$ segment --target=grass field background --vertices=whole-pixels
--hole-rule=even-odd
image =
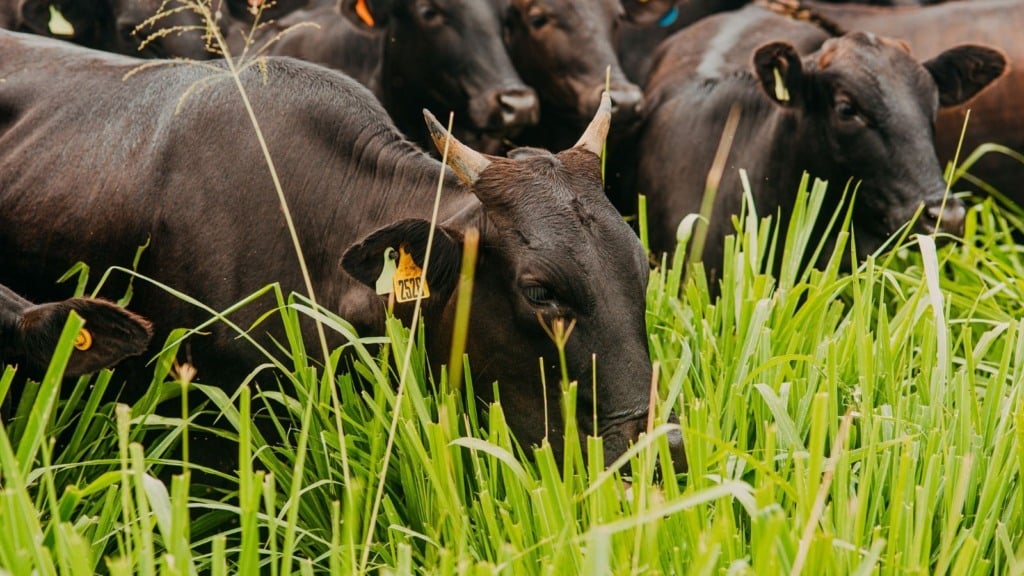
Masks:
[[[334,380],[292,340],[294,382],[277,391],[241,388],[233,398],[220,389],[191,384],[189,370],[172,365],[173,346],[156,362],[150,394],[132,407],[101,403],[106,388],[119,385],[116,370],[61,384],[58,374],[77,328],[73,324],[47,378],[28,387],[0,434],[0,573],[21,574],[365,574],[1024,574],[1024,299],[1024,257],[1012,234],[1023,229],[1018,214],[985,201],[969,208],[963,240],[941,243],[930,237],[904,237],[897,247],[841,274],[840,263],[852,248],[845,232],[822,268],[804,265],[820,245],[812,226],[825,186],[806,184],[783,246],[768,221],[749,215],[736,220],[743,233],[729,242],[719,298],[712,302],[701,267],[684,277],[681,255],[653,273],[647,295],[650,349],[657,368],[659,400],[651,430],[630,453],[632,476],[624,482],[617,463],[602,462],[596,438],[585,460],[570,428],[565,463],[555,461],[548,447],[523,451],[511,438],[499,403],[479,414],[471,401],[474,387],[493,385],[468,378],[453,389],[446,373],[430,376],[424,372],[422,336],[391,320],[386,337],[353,341],[350,356],[333,353]],[[181,460],[209,447],[182,441],[200,422],[185,408],[177,418],[155,413],[156,404],[187,406],[187,397],[223,414],[210,433],[239,440],[240,471],[204,485],[212,476]],[[690,469],[673,472],[663,422],[672,409],[680,418]],[[291,417],[276,422],[284,441],[266,442],[252,422],[271,407]],[[280,295],[281,315],[292,325],[312,308],[300,297]],[[351,331],[345,321],[322,312],[328,330]],[[578,383],[561,382],[570,416]],[[0,379],[0,396],[9,396],[14,374],[9,367]],[[411,350],[408,375],[400,382],[406,351]],[[846,230],[843,213],[833,226]]]

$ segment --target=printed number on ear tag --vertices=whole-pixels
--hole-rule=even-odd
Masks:
[[[399,260],[395,274],[393,284],[395,297],[398,302],[403,303],[419,298],[426,299],[431,295],[421,268],[415,263],[410,253],[406,251],[404,243],[399,249]]]
[[[376,293],[379,295],[385,295],[389,294],[393,291],[394,279],[396,269],[397,253],[393,248],[389,247],[385,250],[384,257],[384,262],[382,272],[375,284]]]

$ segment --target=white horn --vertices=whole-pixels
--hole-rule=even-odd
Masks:
[[[582,148],[600,156],[611,124],[611,101],[608,91],[603,91],[600,105],[595,116],[579,140],[574,147]]]
[[[443,154],[446,140],[450,138],[448,158],[448,164],[463,182],[471,185],[476,182],[482,172],[490,165],[491,161],[484,155],[463,144],[447,131],[431,112],[424,109],[423,114],[432,139],[439,152]]]

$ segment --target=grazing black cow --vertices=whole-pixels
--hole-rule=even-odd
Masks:
[[[251,23],[223,13],[219,24],[233,54],[238,57],[246,47],[247,36],[251,38],[252,48],[262,54],[295,57],[342,71],[366,85],[377,95],[402,131],[429,146],[420,111],[424,108],[453,112],[465,122],[459,136],[468,143],[491,152],[504,148],[504,139],[538,122],[539,104],[535,92],[520,80],[503,44],[501,14],[489,1],[437,0],[426,2],[411,0],[336,0],[316,3],[265,24],[251,34]],[[200,31],[204,28],[195,10],[175,11],[173,18],[194,20],[192,27],[199,30],[185,37],[174,35],[158,39],[165,56],[194,56],[206,48]],[[159,10],[162,0],[113,0],[135,9],[118,11],[122,30],[129,30]],[[166,41],[176,36],[179,47],[174,51],[167,50]],[[281,33],[292,26],[298,26],[286,34]]]
[[[507,45],[515,66],[527,84],[535,88],[540,98],[543,122],[519,141],[556,150],[570,144],[578,132],[594,114],[606,85],[606,71],[610,76],[610,93],[613,104],[614,133],[619,134],[634,124],[644,108],[642,89],[625,77],[615,51],[615,37],[622,12],[620,0],[490,0],[494,4],[507,7]]]
[[[0,364],[23,364],[32,374],[39,374],[46,369],[71,310],[77,313],[86,322],[77,337],[64,374],[69,378],[112,366],[127,357],[141,354],[147,349],[153,330],[148,321],[114,304],[101,299],[75,298],[36,305],[0,284]]]
[[[137,247],[148,242],[137,271],[223,310],[274,281],[287,293],[306,290],[263,154],[233,81],[211,79],[209,66],[146,67],[125,80],[121,79],[143,61],[22,34],[2,33],[0,37],[0,250],[0,280],[38,298],[56,291],[51,282],[74,262],[85,261],[97,270],[132,261]],[[430,358],[447,359],[463,235],[471,227],[481,232],[467,347],[482,402],[492,399],[489,383],[497,381],[511,427],[525,446],[548,435],[560,454],[561,420],[556,386],[541,387],[537,358],[543,356],[548,383],[558,382],[557,353],[544,328],[560,318],[575,321],[566,349],[568,374],[580,382],[580,431],[604,435],[607,459],[617,457],[645,426],[652,373],[645,327],[646,257],[638,240],[603,194],[598,155],[609,125],[610,106],[604,106],[576,146],[557,154],[526,148],[507,158],[486,156],[454,141],[428,274],[424,319]],[[374,292],[388,252],[407,252],[420,267],[441,164],[402,137],[370,92],[341,73],[292,59],[271,59],[241,75],[284,190],[319,304],[351,321],[364,334],[382,333],[387,297]],[[200,379],[232,387],[266,358],[219,322],[191,340],[191,359]],[[132,308],[152,319],[161,337],[173,326],[196,326],[209,319],[208,314],[148,284],[136,282]],[[266,296],[230,315],[241,327],[250,327],[276,302]],[[284,340],[283,327],[266,318],[249,332],[267,347]],[[409,317],[412,303],[397,303],[396,314]],[[302,326],[308,342],[316,342],[314,327]],[[598,426],[594,431],[589,414],[596,403]],[[203,88],[180,101],[197,81]],[[682,456],[679,435],[672,442]]]
[[[626,75],[635,82],[644,83],[649,72],[653,55],[658,45],[672,34],[712,14],[738,9],[751,2],[748,0],[622,0],[626,16],[618,46],[618,54]],[[890,6],[914,6],[926,3],[915,0],[858,0],[856,4],[866,4]],[[849,0],[830,0],[836,3],[844,3]],[[781,0],[787,2],[796,2],[793,0]]]
[[[360,32],[374,34],[379,47],[379,73],[368,85],[378,90],[378,96],[401,130],[420,141],[428,140],[419,112],[424,108],[455,112],[473,132],[459,134],[466,142],[489,151],[503,149],[503,140],[538,122],[539,105],[536,93],[519,78],[502,41],[502,16],[491,2],[467,0],[392,0],[388,1],[340,0],[331,15],[331,6],[317,6],[306,12],[320,15],[316,21],[327,22],[324,31],[334,34],[318,46],[307,39],[302,46],[295,37],[270,48],[270,53],[309,59],[346,72],[362,73],[366,68],[366,49],[350,49],[353,43],[363,46],[363,41],[349,37]],[[304,17],[297,12],[281,22],[287,25],[299,23]],[[354,31],[338,21],[338,11],[360,30]],[[325,38],[312,28],[298,33]]]
[[[959,232],[965,209],[957,199],[944,197],[945,184],[932,141],[937,108],[967,101],[1002,73],[1006,62],[998,51],[973,44],[953,48],[922,64],[913,59],[901,43],[859,32],[832,39],[817,26],[750,6],[739,11],[709,17],[671,37],[660,49],[646,87],[652,110],[640,138],[637,189],[649,195],[651,247],[662,252],[673,250],[677,224],[684,215],[700,211],[704,185],[729,110],[737,105],[742,116],[715,204],[703,257],[706,265],[716,270],[721,264],[723,237],[733,231],[730,216],[740,211],[741,193],[737,169],[747,169],[759,215],[778,215],[784,227],[803,170],[829,181],[832,188],[825,208],[834,207],[848,180],[858,184],[853,223],[859,257],[868,255],[924,205],[916,230]]]
[[[1002,50],[1010,63],[1006,77],[968,103],[947,107],[940,111],[936,126],[936,146],[940,161],[944,164],[954,158],[968,109],[970,118],[965,135],[961,160],[979,145],[988,142],[1000,143],[1024,155],[1024,106],[1021,99],[1024,83],[1024,5],[1020,0],[968,0],[918,8],[893,8],[846,6],[836,6],[819,3],[805,3],[809,9],[822,14],[846,28],[860,29],[898,38],[906,42],[918,58],[931,58],[958,44],[968,42],[986,42]],[[1001,155],[989,154],[970,171],[1018,204],[1024,207],[1024,166],[1018,161]]]

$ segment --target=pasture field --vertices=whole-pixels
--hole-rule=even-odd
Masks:
[[[1024,574],[1024,257],[1012,234],[1024,228],[1019,214],[986,201],[969,208],[964,239],[939,245],[930,237],[902,238],[897,247],[844,274],[838,268],[851,240],[843,234],[817,269],[801,264],[822,247],[810,226],[825,186],[807,183],[783,247],[768,222],[749,216],[736,220],[743,231],[729,246],[720,299],[712,302],[701,267],[684,276],[680,257],[653,272],[648,291],[648,329],[660,400],[649,432],[630,453],[632,476],[624,482],[619,463],[602,462],[595,438],[585,460],[570,428],[565,463],[556,462],[546,445],[526,459],[509,434],[499,404],[480,415],[468,399],[483,382],[450,383],[447,372],[430,377],[423,369],[422,334],[391,322],[386,338],[353,340],[351,360],[333,351],[334,380],[324,376],[322,357],[288,341],[296,383],[285,391],[241,387],[235,398],[218,389],[192,384],[189,368],[172,366],[173,346],[155,364],[151,392],[133,407],[100,403],[104,391],[119,384],[116,370],[61,384],[57,375],[78,327],[72,325],[46,379],[27,388],[13,418],[0,427],[0,573],[7,574],[782,574]],[[223,414],[211,433],[239,440],[239,473],[213,483],[188,460],[209,446],[184,440],[196,414],[157,415],[154,405],[187,406],[190,397]],[[679,414],[689,461],[687,472],[671,471],[664,420],[670,409]],[[252,420],[271,406],[292,416],[276,422],[285,443],[264,441]],[[290,325],[313,310],[301,297],[282,295],[280,313]],[[327,329],[349,331],[345,321],[322,312]],[[9,395],[14,372],[8,368],[0,379],[0,398]],[[568,400],[586,383],[555,382]]]

